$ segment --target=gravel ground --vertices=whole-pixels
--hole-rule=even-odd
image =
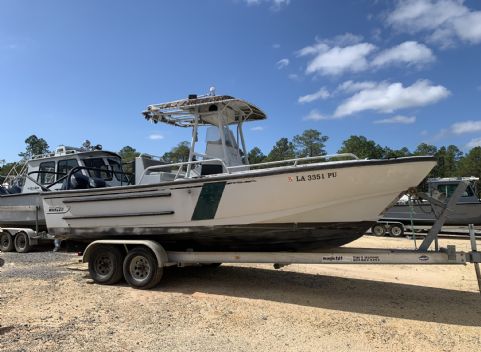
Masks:
[[[102,286],[88,283],[88,272],[77,256],[69,253],[37,252],[25,254],[0,253],[5,263],[0,269],[0,351],[7,351],[251,351],[318,351],[322,350],[347,351],[424,351],[481,350],[481,300],[472,266],[390,266],[292,265],[276,271],[269,265],[223,265],[218,268],[168,268],[158,288],[148,291],[135,290],[126,285]],[[361,247],[373,246],[407,248],[412,242],[402,239],[382,239],[366,236],[351,245]],[[458,249],[467,249],[467,241],[449,240],[458,245]]]

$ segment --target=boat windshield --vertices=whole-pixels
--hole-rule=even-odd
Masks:
[[[62,160],[58,161],[57,166],[57,180],[68,174],[69,171],[78,166],[78,161],[75,159],[65,159],[67,160]]]
[[[118,159],[108,158],[109,165],[110,165],[112,170],[114,171],[114,175],[117,180],[123,183],[128,183],[128,180],[126,176],[123,171],[122,167],[120,163],[120,159]]]
[[[216,126],[212,126],[207,129],[206,136],[206,142],[209,143],[222,144],[221,139],[219,128]],[[236,148],[237,150],[238,146],[238,145],[233,133],[227,126],[224,126],[223,128],[226,144],[226,146]]]
[[[444,195],[445,195],[446,198],[450,198],[456,189],[458,185],[459,184],[440,184],[435,187],[435,190]],[[462,197],[473,197],[474,195],[473,189],[472,189],[471,185],[468,185],[468,186],[461,196]]]
[[[103,158],[91,158],[87,159],[83,159],[84,165],[88,168],[92,168],[92,170],[88,170],[90,177],[93,177],[102,178],[103,180],[110,181],[112,180],[112,172],[109,172],[109,166],[105,164]]]

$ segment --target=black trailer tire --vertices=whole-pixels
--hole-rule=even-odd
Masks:
[[[139,289],[149,289],[157,286],[161,279],[163,274],[163,268],[159,266],[156,257],[149,249],[142,247],[136,247],[129,251],[124,260],[123,267],[123,272],[125,280],[131,287]]]
[[[89,258],[88,268],[91,277],[95,283],[106,285],[111,285],[119,282],[122,278],[122,269],[123,255],[121,251],[118,247],[109,245],[100,245],[92,252]]]
[[[9,252],[13,251],[14,247],[14,243],[13,238],[9,232],[5,232],[5,231],[0,234],[0,250],[3,252]]]
[[[375,236],[384,236],[386,232],[386,229],[384,225],[380,224],[377,224],[372,227],[372,234]]]
[[[26,232],[21,231],[16,234],[14,238],[14,242],[15,250],[19,253],[25,253],[29,252],[31,248],[30,241],[28,236]]]
[[[389,232],[390,236],[395,237],[400,237],[404,235],[404,227],[400,224],[394,224],[390,226]]]

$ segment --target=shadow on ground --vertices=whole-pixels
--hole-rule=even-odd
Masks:
[[[481,297],[479,293],[360,279],[355,279],[285,271],[277,271],[266,269],[229,266],[222,266],[216,269],[195,267],[185,268],[169,268],[165,273],[161,283],[157,290],[167,292],[177,292],[188,294],[199,292],[211,294],[272,301],[319,308],[422,321],[471,326],[481,326]]]

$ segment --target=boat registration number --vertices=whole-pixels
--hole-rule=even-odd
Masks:
[[[288,176],[288,182],[296,182],[315,181],[329,179],[337,177],[337,172],[329,172],[325,173],[320,173],[305,175]]]

